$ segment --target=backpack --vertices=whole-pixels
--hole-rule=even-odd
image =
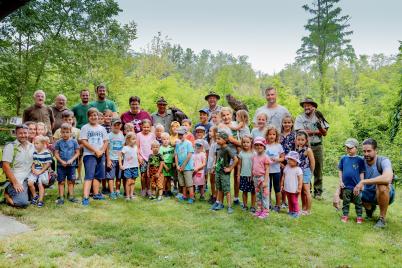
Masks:
[[[6,188],[9,184],[8,178],[7,177],[3,169],[3,161],[0,161],[0,202],[3,202],[4,200],[4,193]],[[10,163],[10,167],[12,168],[14,164],[16,156],[18,152],[18,148],[12,143],[10,144],[13,144],[13,153],[12,162]]]
[[[381,156],[377,156],[376,163],[376,167],[379,173],[382,174],[383,172],[382,166],[381,164],[383,160],[388,159],[387,157]],[[392,182],[390,183],[394,184],[395,188],[399,185],[401,184],[401,182],[398,177],[397,175],[396,177],[394,170],[392,170],[393,174]]]

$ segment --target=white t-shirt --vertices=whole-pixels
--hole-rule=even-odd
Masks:
[[[265,113],[268,117],[268,121],[267,123],[272,125],[276,127],[279,131],[281,130],[282,120],[283,119],[285,115],[290,115],[290,112],[284,107],[280,105],[279,105],[275,108],[269,108],[265,105],[261,107],[260,107],[256,110],[255,115],[253,119],[253,122],[256,126],[257,122],[257,115],[260,113]]]
[[[133,147],[129,146],[124,146],[122,150],[122,154],[124,155],[123,160],[123,165],[124,169],[139,167],[138,156],[138,148],[137,146]]]
[[[273,162],[270,164],[269,173],[280,173],[280,163],[273,160],[272,159],[280,156],[280,154],[284,153],[284,151],[282,145],[278,143],[273,143],[275,144],[266,144],[266,153],[271,160]]]
[[[85,124],[81,129],[80,138],[78,139],[83,140],[87,140],[90,145],[98,150],[101,150],[103,146],[105,141],[109,139],[108,133],[104,127],[100,125],[93,126],[89,124]],[[90,151],[86,148],[84,146],[84,151],[83,156],[90,155],[94,155],[94,153]]]
[[[284,189],[286,192],[293,193],[297,193],[298,187],[298,176],[300,175],[302,176],[303,174],[302,169],[299,167],[293,167],[293,168],[288,165],[284,168],[283,174],[284,172]]]

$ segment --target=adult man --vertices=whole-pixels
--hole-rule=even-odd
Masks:
[[[151,124],[153,121],[151,115],[147,112],[143,110],[141,110],[140,105],[141,99],[137,96],[131,96],[129,100],[130,110],[126,112],[121,115],[121,120],[124,127],[124,124],[129,123],[133,123],[136,134],[137,133],[141,131],[141,124],[142,120],[147,119],[151,121]]]
[[[304,113],[301,114],[296,118],[294,127],[296,131],[301,130],[305,131],[309,136],[309,141],[315,158],[314,181],[314,198],[318,199],[322,198],[323,187],[322,186],[323,174],[322,176],[324,158],[323,151],[322,137],[326,136],[329,126],[325,119],[320,115],[322,114],[315,111],[319,105],[310,98],[306,98],[300,102],[300,106],[304,108]]]
[[[210,91],[205,97],[204,99],[208,102],[208,106],[204,108],[203,109],[207,110],[209,115],[211,115],[211,113],[215,111],[220,112],[222,106],[217,105],[217,103],[220,98],[220,96],[216,93],[214,91]]]
[[[173,113],[171,109],[167,109],[167,101],[162,97],[160,97],[157,101],[157,108],[158,110],[152,114],[152,118],[153,122],[154,125],[158,124],[158,123],[164,126],[165,132],[169,132],[170,126],[172,121],[174,121],[174,117]]]
[[[363,150],[365,166],[366,168],[365,179],[361,181],[354,189],[355,194],[359,194],[362,189],[362,202],[366,210],[367,218],[371,218],[378,203],[380,211],[380,216],[375,226],[377,228],[383,228],[386,226],[385,219],[388,207],[394,201],[395,191],[392,185],[393,175],[392,165],[388,158],[379,156],[377,154],[377,143],[373,138],[368,138],[363,143]]]
[[[38,122],[42,122],[46,124],[48,131],[48,135],[51,136],[52,132],[51,134],[52,127],[54,123],[54,119],[53,112],[51,108],[45,105],[45,101],[46,97],[45,92],[41,90],[36,90],[33,96],[34,98],[35,104],[31,106],[24,110],[23,115],[23,123],[27,122],[28,121]]]
[[[61,125],[63,122],[62,113],[67,110],[70,110],[66,107],[67,103],[67,99],[63,94],[59,94],[55,99],[54,105],[51,106],[54,118],[54,122],[52,130],[52,134],[53,133],[58,129],[59,129]]]
[[[27,176],[31,170],[33,160],[32,157],[34,150],[34,146],[28,142],[28,127],[24,125],[17,125],[15,130],[17,138],[14,142],[9,143],[4,147],[2,159],[2,167],[4,172],[8,179],[8,184],[5,191],[5,197],[7,204],[17,207],[23,208],[29,205],[28,196]]]
[[[87,124],[88,122],[87,112],[89,108],[89,103],[90,93],[88,89],[82,89],[80,93],[81,103],[75,105],[72,109],[73,112],[76,119],[76,128],[81,129],[83,125]]]
[[[103,113],[106,110],[111,110],[113,113],[113,117],[117,117],[118,116],[117,111],[118,113],[116,104],[112,101],[106,98],[106,86],[102,84],[98,85],[96,89],[97,99],[98,100],[90,102],[89,107],[94,107],[98,109],[98,111]]]

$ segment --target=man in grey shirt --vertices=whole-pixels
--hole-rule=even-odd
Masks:
[[[263,106],[258,108],[255,113],[253,120],[254,125],[258,124],[257,123],[257,117],[260,113],[264,113],[267,115],[268,119],[267,124],[271,124],[275,126],[280,132],[281,128],[282,120],[286,115],[290,115],[289,111],[284,107],[278,104],[277,101],[277,93],[275,88],[271,87],[270,87],[265,90],[265,92],[267,103],[267,104]]]
[[[158,123],[164,126],[164,131],[168,133],[169,133],[170,129],[170,124],[171,126],[172,121],[174,121],[174,117],[173,113],[171,109],[167,109],[167,101],[162,97],[160,97],[157,101],[157,106],[158,110],[152,114],[153,125],[156,126]]]

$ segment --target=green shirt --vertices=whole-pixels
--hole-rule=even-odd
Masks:
[[[103,101],[94,101],[90,102],[89,107],[94,107],[98,109],[99,111],[103,113],[107,109],[112,111],[113,112],[117,112],[117,107],[115,103],[112,101],[107,99]]]
[[[90,106],[88,105],[84,105],[81,103],[79,103],[72,108],[72,110],[76,119],[76,127],[79,129],[83,128],[81,127],[88,123],[88,121],[87,112]]]
[[[167,164],[171,164],[173,163],[174,153],[174,148],[170,145],[166,147],[165,146],[161,146],[159,150],[159,152],[163,157],[165,163]]]

